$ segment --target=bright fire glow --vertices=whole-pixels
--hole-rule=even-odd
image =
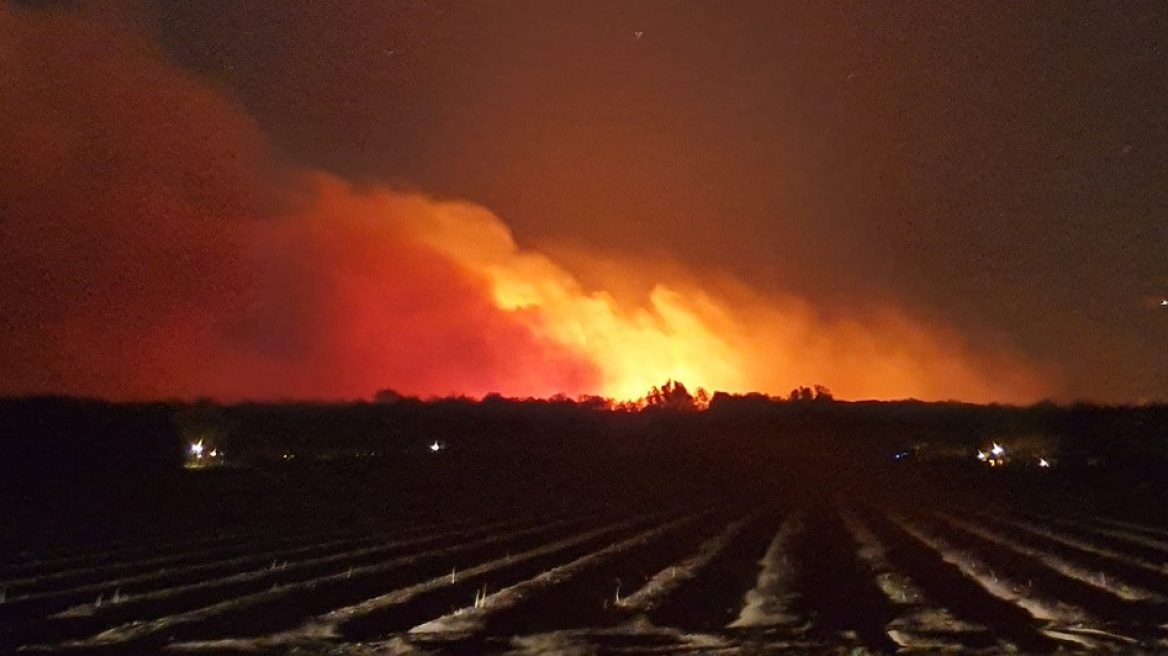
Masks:
[[[841,398],[902,398],[983,400],[1040,398],[1045,382],[1025,365],[1002,355],[968,353],[959,338],[943,329],[918,323],[892,308],[860,309],[847,318],[827,320],[807,301],[763,295],[732,279],[699,279],[674,271],[663,273],[631,261],[602,261],[577,254],[576,264],[611,286],[587,288],[567,267],[541,252],[519,248],[505,223],[481,207],[461,202],[438,202],[422,197],[383,193],[376,199],[385,214],[405,223],[406,231],[489,283],[495,305],[539,337],[591,362],[599,369],[599,387],[586,391],[621,400],[638,399],[654,386],[670,379],[712,391],[786,393],[800,384],[823,383]]]
[[[264,136],[239,105],[167,59],[134,30],[95,26],[81,14],[19,12],[0,2],[0,34],[14,34],[0,49],[0,76],[9,92],[0,96],[0,117],[12,139],[0,140],[5,256],[0,259],[0,316],[18,318],[4,327],[4,350],[25,353],[0,376],[0,394],[62,393],[122,400],[208,396],[226,400],[290,398],[365,399],[385,388],[412,395],[539,396],[593,394],[634,401],[671,378],[692,390],[786,394],[796,386],[823,384],[842,399],[873,398],[1029,402],[1053,395],[1045,376],[1017,356],[969,345],[960,335],[895,306],[859,304],[833,309],[815,299],[761,290],[734,279],[681,269],[681,264],[571,250],[580,244],[557,244],[571,253],[519,246],[505,223],[482,206],[348,183],[333,176],[272,161]],[[33,66],[47,66],[53,76],[28,75]]]

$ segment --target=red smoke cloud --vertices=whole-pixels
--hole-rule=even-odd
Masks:
[[[532,330],[495,306],[488,285],[403,230],[401,214],[415,209],[398,201],[399,197],[383,190],[358,191],[331,177],[316,173],[302,183],[310,201],[279,220],[257,225],[256,250],[263,263],[250,300],[231,333],[237,363],[225,371],[234,378],[244,372],[243,387],[230,395],[278,393],[295,396],[367,396],[381,386],[421,394],[467,393],[477,396],[502,389],[514,394],[548,396],[563,391],[577,394],[596,387],[596,371],[590,363],[535,335]],[[276,380],[290,381],[282,386],[273,385]]]
[[[0,393],[53,392],[121,398],[209,395],[224,397],[358,397],[389,385],[416,394],[483,393],[499,389],[518,394],[577,393],[595,386],[594,366],[533,336],[529,328],[496,309],[484,283],[376,215],[363,196],[324,176],[282,171],[266,160],[262,137],[245,113],[193,76],[171,66],[154,46],[121,24],[63,12],[20,12],[0,6],[0,122],[5,138],[0,140],[0,346]]]
[[[697,281],[676,273],[661,275],[635,263],[577,262],[579,266],[602,266],[623,284],[646,290],[639,298],[584,286],[562,264],[540,253],[517,248],[505,224],[481,207],[374,188],[359,189],[322,172],[290,170],[271,161],[258,129],[244,112],[198,78],[167,63],[163,53],[121,23],[65,12],[20,12],[3,5],[0,15],[0,187],[0,394],[65,393],[124,399],[208,396],[223,398],[356,398],[385,387],[420,395],[500,392],[515,396],[596,393],[630,399],[670,377],[714,389],[784,393],[798,384],[825,383],[843,397],[905,397],[1027,401],[1051,393],[1047,381],[1015,357],[972,351],[951,331],[921,324],[895,309],[870,310],[845,319],[825,320],[807,300],[766,298],[741,285]]]

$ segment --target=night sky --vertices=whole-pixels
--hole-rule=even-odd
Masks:
[[[825,383],[843,397],[1138,402],[1168,396],[1168,200],[1168,12],[1162,3],[1018,3],[633,1],[345,2],[20,3],[0,6],[0,276],[0,393],[72,393],[111,397],[354,398],[388,386],[408,393],[602,394],[627,397],[668,376],[715,389],[785,393],[794,385]]]

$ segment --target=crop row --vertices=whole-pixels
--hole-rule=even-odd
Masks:
[[[1157,650],[1168,646],[1168,537],[1158,528],[1116,519],[928,509],[888,510],[845,498],[794,505],[762,504],[755,508],[594,509],[565,516],[517,518],[403,528],[394,536],[328,536],[282,547],[269,541],[254,555],[198,546],[157,557],[183,559],[95,560],[93,579],[82,577],[74,561],[32,580],[16,579],[24,592],[0,604],[0,648],[29,647],[52,650],[150,650],[166,646],[312,652],[351,643],[385,643],[486,652],[511,649],[712,650],[749,646],[823,648],[1052,652],[1059,649]]]

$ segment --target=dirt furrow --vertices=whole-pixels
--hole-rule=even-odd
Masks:
[[[132,622],[104,631],[93,637],[70,643],[79,646],[138,643],[145,641],[195,640],[237,635],[255,635],[291,627],[315,613],[376,595],[381,591],[418,578],[426,570],[450,572],[450,562],[473,561],[499,549],[519,549],[545,541],[548,533],[562,532],[573,525],[565,520],[510,532],[491,535],[470,543],[453,545],[408,555],[341,573],[273,588],[267,591],[239,597],[198,609],[145,622]],[[618,530],[621,526],[646,520],[639,517],[609,526],[604,530]]]
[[[699,572],[724,551],[744,530],[750,523],[757,520],[762,513],[757,511],[747,516],[733,521],[726,526],[724,530],[700,545],[696,552],[658,572],[636,591],[626,597],[615,599],[614,608],[619,611],[640,614],[649,613],[660,605],[662,601],[682,586],[695,578]]]
[[[15,638],[25,641],[78,638],[124,622],[152,619],[187,610],[195,609],[280,587],[341,574],[360,574],[362,568],[439,543],[480,538],[516,524],[513,519],[494,526],[481,527],[470,531],[458,530],[389,543],[373,548],[338,553],[304,561],[275,565],[226,577],[136,594],[128,593],[120,599],[107,597],[104,603],[89,603],[49,617],[35,617],[11,631],[9,640],[0,636],[0,645]],[[134,591],[133,587],[127,586],[124,590]]]
[[[1049,569],[1067,578],[1095,588],[1126,602],[1149,602],[1162,603],[1168,600],[1165,596],[1115,576],[1108,576],[1103,572],[1082,566],[1056,554],[1049,550],[1034,546],[968,520],[943,512],[933,513],[952,527],[1013,553],[1030,559],[1036,564]]]
[[[483,597],[474,604],[412,628],[409,633],[411,637],[425,642],[463,640],[492,629],[492,625],[497,617],[526,603],[534,597],[546,593],[548,589],[568,583],[590,570],[604,566],[610,561],[628,552],[641,549],[699,519],[694,514],[666,523],[544,572],[535,577]]]
[[[1031,539],[1042,540],[1062,548],[1065,553],[1068,549],[1084,558],[1095,558],[1096,567],[1109,571],[1117,571],[1121,575],[1140,581],[1142,585],[1168,596],[1168,568],[1163,563],[1148,560],[1119,551],[1073,535],[1062,530],[1054,529],[1025,520],[1004,517],[984,516],[981,520],[995,523],[1011,530],[1020,531]]]
[[[336,629],[344,639],[361,642],[407,631],[411,628],[470,604],[480,603],[489,593],[520,584],[564,563],[586,556],[614,542],[623,540],[645,529],[640,525],[613,533],[595,534],[592,539],[563,541],[559,544],[541,545],[529,551],[478,566],[460,573],[457,581],[417,590],[408,603],[381,604],[381,608],[371,609],[367,606],[361,613],[353,613]],[[585,616],[573,609],[572,601],[592,596],[580,593],[572,594],[566,603],[546,594],[540,596],[540,604],[532,613],[530,607],[525,607],[524,620],[540,625],[540,610],[554,611],[556,617],[574,619]],[[592,615],[599,627],[601,599],[610,592],[611,579],[605,576],[600,583],[604,586]],[[493,618],[493,626],[506,623],[505,612]],[[343,617],[347,611],[342,610],[333,617]],[[577,579],[588,578],[584,574]]]
[[[930,601],[923,590],[911,579],[889,562],[887,547],[850,508],[840,508],[841,520],[858,547],[857,554],[882,592],[894,607],[896,615],[885,627],[887,634],[898,646],[912,650],[939,650],[1004,648],[985,626],[957,619],[945,608]]]
[[[901,514],[892,518],[906,533],[938,552],[945,561],[956,567],[966,576],[976,582],[992,595],[1017,605],[1043,624],[1041,631],[1044,635],[1066,642],[1094,648],[1129,646],[1137,642],[1134,638],[1109,631],[1105,623],[1081,605],[1063,600],[1061,593],[1071,596],[1080,602],[1087,593],[1068,579],[1045,576],[1030,564],[1011,558],[987,543],[967,534],[961,536],[952,533],[942,536],[943,530],[936,524],[929,525],[920,519],[911,520]],[[1101,605],[1100,597],[1090,597],[1093,608]]]
[[[73,567],[69,569],[25,576],[0,583],[0,587],[7,588],[10,598],[28,596],[38,593],[49,593],[120,578],[142,571],[165,571],[193,567],[206,567],[214,563],[231,563],[252,559],[259,553],[274,553],[301,548],[307,542],[284,538],[265,539],[258,538],[252,543],[245,542],[206,549],[186,550],[176,553],[142,559],[119,560],[103,565]],[[350,536],[339,540],[311,543],[316,545],[361,540],[366,538]]]
[[[1080,623],[1090,619],[1090,615],[1083,609],[1066,604],[1054,599],[1043,599],[1033,594],[1029,586],[1010,579],[993,570],[977,552],[967,548],[961,548],[940,535],[935,528],[931,529],[902,515],[895,515],[890,518],[906,533],[941,555],[943,560],[953,566],[994,596],[1014,604],[1028,612],[1035,619],[1069,624]]]
[[[1122,528],[1111,528],[1095,525],[1088,527],[1092,532],[1143,547],[1160,554],[1164,557],[1168,557],[1168,541],[1146,535],[1140,532]],[[1067,526],[1080,526],[1081,524],[1072,520],[1047,514],[1040,517]]]
[[[880,653],[892,652],[897,647],[885,631],[885,626],[895,618],[896,610],[882,593],[857,556],[857,546],[838,517],[833,503],[825,498],[807,506],[806,530],[795,536],[790,548],[795,565],[799,594],[793,606],[794,613],[810,619],[809,637],[818,638],[830,644],[851,645]]]
[[[1068,535],[1064,532],[1016,519],[986,516],[979,517],[979,521],[1009,532],[1014,538],[1036,546],[1097,572],[1100,586],[1125,585],[1118,581],[1134,581],[1142,588],[1168,599],[1168,576],[1160,563],[1153,563]],[[1155,603],[1148,608],[1151,615],[1142,620],[1152,622],[1164,603]]]
[[[1152,537],[1156,537],[1168,539],[1168,528],[1147,525],[1119,519],[1110,517],[1097,515],[1092,517],[1091,521],[1099,524],[1103,524],[1115,528],[1124,529]]]
[[[987,627],[1010,649],[1036,653],[1051,652],[1059,646],[1059,642],[1040,634],[1031,614],[1012,602],[991,594],[977,581],[943,558],[943,554],[905,531],[881,511],[865,509],[863,517],[868,527],[887,548],[886,556],[891,566],[901,572],[918,586],[926,599],[937,599],[957,620]]]
[[[750,523],[717,554],[696,572],[694,577],[660,600],[648,615],[651,622],[658,627],[673,627],[705,633],[720,631],[737,618],[742,607],[744,595],[756,585],[759,573],[759,565],[781,523],[781,511],[767,508],[758,520]]]
[[[960,548],[968,549],[980,555],[998,575],[1016,581],[1025,581],[1029,594],[1037,598],[1056,599],[1084,610],[1091,615],[1084,623],[1130,640],[1145,642],[1157,639],[1165,633],[1158,626],[1168,619],[1163,604],[1145,599],[1122,599],[1117,592],[1122,591],[1134,596],[1140,591],[1125,587],[1116,580],[1071,564],[1055,555],[1023,545],[975,525],[958,521],[945,523],[949,526],[935,525],[937,531]]]
[[[351,529],[339,529],[328,531],[306,531],[277,533],[267,532],[234,533],[218,535],[194,535],[190,539],[150,542],[125,540],[89,546],[67,555],[38,556],[34,554],[23,554],[0,567],[0,578],[9,583],[21,579],[33,579],[70,572],[87,572],[106,566],[132,563],[172,557],[218,549],[254,548],[258,544],[299,544],[311,541],[352,539],[362,537]],[[397,530],[397,525],[384,529],[388,531]]]
[[[739,629],[751,629],[765,627],[783,627],[789,629],[806,628],[807,620],[794,614],[792,607],[798,595],[796,574],[790,553],[792,542],[797,535],[804,530],[805,516],[802,512],[792,514],[786,518],[773,538],[759,563],[758,575],[753,588],[746,592],[737,618],[728,624],[726,628]]]
[[[0,618],[11,620],[15,615],[46,614],[69,609],[72,616],[92,615],[104,605],[123,603],[132,598],[156,599],[175,596],[192,589],[207,589],[221,583],[225,585],[268,576],[286,578],[303,569],[339,560],[359,561],[364,556],[376,557],[388,550],[396,550],[438,540],[464,531],[423,534],[413,539],[406,536],[419,534],[415,531],[404,532],[393,538],[383,536],[315,545],[308,545],[282,551],[269,551],[251,556],[157,569],[63,589],[35,593],[12,599],[0,610]]]

